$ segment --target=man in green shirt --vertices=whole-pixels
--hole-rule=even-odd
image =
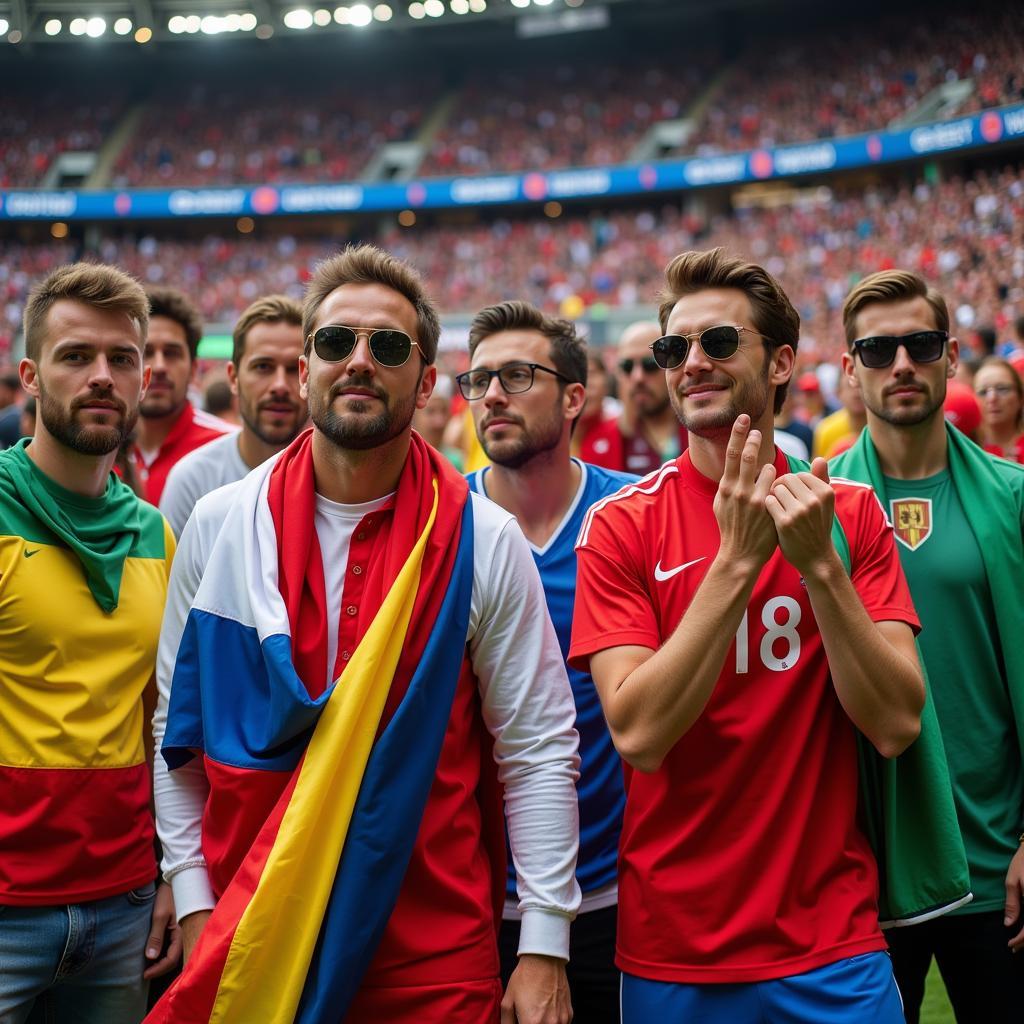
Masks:
[[[935,956],[960,1023],[1018,1021],[1024,1005],[1024,958],[1011,955],[1024,947],[1021,895],[1024,888],[1024,765],[1021,738],[1024,733],[1024,597],[1024,467],[989,457],[943,420],[943,401],[958,361],[958,342],[950,334],[945,300],[913,272],[894,270],[872,274],[857,285],[847,298],[842,312],[849,350],[843,357],[843,372],[864,398],[868,425],[856,447],[832,462],[831,473],[873,484],[895,528],[901,559],[923,627],[919,641],[945,746],[957,813],[971,874],[972,901],[925,922],[888,930],[895,974],[904,999],[907,1024],[917,1024],[929,964]]]

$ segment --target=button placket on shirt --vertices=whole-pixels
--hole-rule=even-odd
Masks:
[[[366,569],[378,527],[378,519],[371,515],[361,520],[351,539],[345,578],[342,608],[339,625],[338,668],[343,667],[351,657],[357,643],[358,612],[362,602],[366,581]]]

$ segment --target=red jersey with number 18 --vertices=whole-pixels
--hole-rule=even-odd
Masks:
[[[805,586],[797,570],[777,550],[762,571],[705,711],[651,775],[626,769],[627,799],[620,849],[617,965],[624,971],[653,980],[688,983],[752,982],[802,973],[844,958],[886,948],[877,921],[877,871],[870,847],[857,825],[858,773],[855,731],[831,684],[826,656]],[[585,670],[593,653],[626,644],[658,649],[680,622],[719,546],[720,536],[712,505],[719,483],[700,475],[687,454],[596,504],[585,518],[578,543],[578,578],[569,663]],[[838,515],[850,547],[853,585],[873,621],[898,620],[919,628],[887,518],[870,486],[833,480]],[[785,456],[777,452],[778,474],[789,472]]]

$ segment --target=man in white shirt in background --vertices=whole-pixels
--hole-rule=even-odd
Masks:
[[[234,328],[232,358],[227,368],[228,381],[238,400],[242,429],[204,445],[183,458],[170,471],[159,506],[178,538],[199,498],[217,488],[237,480],[291,443],[306,425],[308,417],[307,403],[300,393],[298,362],[303,348],[301,306],[285,295],[269,295],[256,300],[242,313]]]

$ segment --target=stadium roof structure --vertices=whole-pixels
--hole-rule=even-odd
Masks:
[[[818,7],[818,0],[0,0],[0,60],[8,47],[25,52],[42,43],[49,47],[73,46],[87,50],[116,43],[127,49],[136,45],[185,44],[209,37],[255,41],[326,38],[336,34],[401,32],[405,34],[425,28],[447,26],[444,36],[483,29],[483,25],[521,39],[621,26],[656,26],[666,21],[720,19],[749,9],[796,10],[812,11]],[[833,9],[856,6],[854,0],[833,0]],[[879,6],[885,0],[860,0],[859,7]]]

